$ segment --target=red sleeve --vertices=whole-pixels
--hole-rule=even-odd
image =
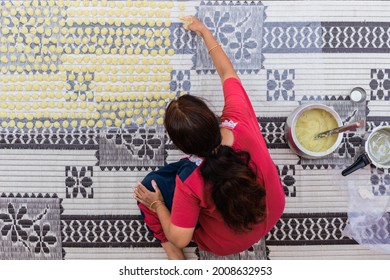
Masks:
[[[245,90],[242,85],[241,81],[236,78],[232,77],[225,80],[223,84],[224,102],[225,102],[222,114],[221,120],[244,121],[253,120],[257,122],[255,113],[251,103],[247,94]]]
[[[193,228],[197,226],[200,210],[200,201],[192,192],[190,188],[187,184],[182,182],[180,178],[177,175],[176,180],[176,184],[171,214],[171,223],[179,227],[188,228]]]

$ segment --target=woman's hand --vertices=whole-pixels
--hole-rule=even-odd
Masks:
[[[207,28],[201,21],[194,16],[190,15],[186,16],[180,17],[180,20],[182,20],[184,28],[191,31],[196,32],[197,35],[202,36],[203,32],[208,29]]]
[[[153,179],[151,182],[155,192],[149,191],[141,182],[137,182],[137,186],[134,190],[135,195],[134,197],[136,200],[144,205],[154,212],[155,212],[159,204],[163,204],[164,200],[162,195],[155,181]]]
[[[222,47],[219,43],[215,38],[212,32],[198,19],[194,16],[190,15],[180,17],[180,20],[182,20],[184,28],[194,32],[198,35],[202,37],[206,46],[207,50],[213,61],[215,67],[221,79],[222,83],[228,78],[233,77],[238,78],[236,73],[230,60],[225,53]]]

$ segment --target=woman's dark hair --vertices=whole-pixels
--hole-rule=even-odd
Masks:
[[[243,151],[236,151],[229,146],[221,145],[221,136],[218,117],[213,113],[202,99],[189,95],[184,95],[173,101],[169,105],[167,109],[164,122],[168,135],[176,146],[182,151],[187,154],[191,154],[206,158],[200,167],[200,171],[205,182],[211,186],[211,197],[222,216],[226,224],[233,229],[240,232],[252,229],[251,225],[264,221],[265,217],[265,189],[256,181],[256,174],[250,166],[251,161],[249,152]]]

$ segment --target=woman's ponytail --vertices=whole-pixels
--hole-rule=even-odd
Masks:
[[[264,221],[265,217],[265,189],[257,182],[255,173],[250,166],[250,156],[248,152],[242,151],[236,151],[228,146],[220,145],[209,154],[201,166],[200,171],[206,183],[209,183],[211,190],[211,197],[217,208],[221,214],[226,224],[233,229],[239,232],[251,230],[251,225]]]

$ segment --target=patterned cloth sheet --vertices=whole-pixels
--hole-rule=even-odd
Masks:
[[[275,228],[265,237],[268,259],[390,259],[389,254],[368,249],[342,234],[348,220],[348,181],[369,187],[375,197],[387,197],[390,193],[390,171],[369,166],[344,179],[340,173],[361,152],[364,133],[390,122],[390,3],[385,1],[129,1],[122,0],[62,1],[17,1],[1,0],[0,93],[0,259],[92,259],[96,258],[129,259],[165,259],[163,249],[148,232],[139,214],[131,188],[149,172],[183,156],[172,144],[165,133],[162,124],[164,109],[170,100],[184,93],[205,97],[219,114],[222,108],[221,85],[203,42],[193,34],[183,29],[179,19],[182,14],[195,14],[210,28],[234,64],[253,103],[261,129],[281,177],[287,199],[285,212]],[[289,150],[284,138],[284,125],[287,117],[299,104],[315,102],[331,105],[345,119],[366,118],[366,128],[345,134],[342,143],[335,153],[321,160],[311,160],[300,158]],[[355,85],[364,88],[367,93],[367,101],[357,106],[350,102],[347,94]],[[388,224],[371,231],[372,236],[380,235],[384,243],[388,243]],[[200,256],[192,243],[185,251],[188,258],[196,259]]]

